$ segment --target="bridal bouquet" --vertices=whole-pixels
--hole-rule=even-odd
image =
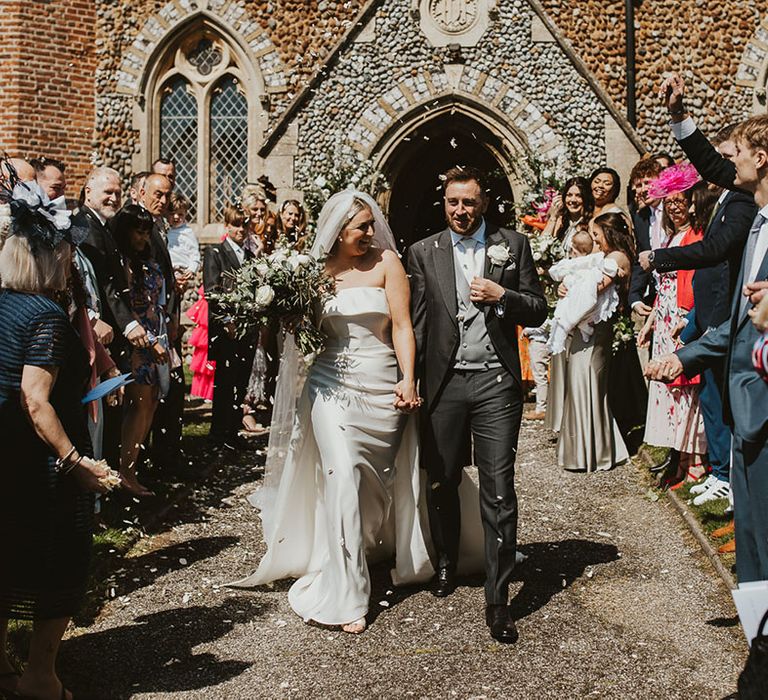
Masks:
[[[234,281],[232,291],[211,293],[210,298],[215,301],[220,310],[219,319],[234,326],[236,337],[241,339],[256,333],[260,327],[275,321],[280,323],[295,336],[297,348],[305,356],[321,352],[325,343],[325,335],[314,325],[315,310],[336,292],[333,278],[326,274],[323,261],[284,247],[280,247],[268,256],[248,260],[231,276]]]

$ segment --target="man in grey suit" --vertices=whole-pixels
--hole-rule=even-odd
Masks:
[[[734,130],[733,139],[737,147],[733,163],[724,159],[719,163],[723,184],[753,192],[759,211],[751,227],[744,250],[740,274],[732,304],[730,318],[717,328],[671,355],[666,355],[651,363],[645,373],[652,379],[669,382],[682,374],[691,377],[719,362],[725,361],[726,385],[723,395],[724,414],[733,432],[731,482],[734,497],[737,575],[740,583],[768,579],[768,397],[768,384],[757,373],[752,362],[752,347],[760,335],[750,321],[753,306],[766,294],[768,274],[768,116],[762,115],[748,120]],[[682,92],[675,97],[675,91],[681,89],[674,76],[664,84],[673,116],[682,117]]]
[[[461,525],[458,489],[465,466],[474,463],[479,469],[481,513],[485,535],[486,584],[486,621],[494,638],[507,644],[517,640],[517,629],[508,614],[508,588],[516,560],[517,500],[514,485],[514,468],[523,403],[516,326],[539,326],[547,317],[547,307],[526,236],[491,225],[483,217],[489,203],[484,175],[471,167],[456,167],[445,173],[444,192],[447,229],[410,246],[407,266],[411,281],[413,320],[417,346],[417,374],[425,404],[421,416],[422,438],[422,465],[429,474],[428,503],[431,532],[438,559],[435,595],[444,597],[453,592]]]

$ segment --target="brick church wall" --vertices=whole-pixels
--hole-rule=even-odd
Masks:
[[[4,2],[0,18],[0,85],[0,147],[10,154],[30,158],[43,155],[60,159],[67,165],[68,196],[76,197],[91,163],[95,107],[95,89],[94,76],[96,65],[95,0],[58,0],[54,2],[16,2],[12,0]]]

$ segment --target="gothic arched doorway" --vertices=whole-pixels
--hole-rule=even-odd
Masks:
[[[393,230],[404,247],[444,228],[445,222],[440,175],[450,168],[459,165],[476,167],[490,175],[490,204],[486,215],[487,219],[499,225],[509,225],[514,219],[513,194],[508,175],[510,163],[502,163],[499,154],[504,152],[498,138],[487,128],[465,114],[447,112],[420,125],[401,138],[383,165],[383,170],[391,185],[388,204],[388,215]]]

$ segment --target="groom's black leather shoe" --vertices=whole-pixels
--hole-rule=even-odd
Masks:
[[[453,572],[448,569],[443,567],[438,569],[436,581],[433,590],[434,596],[439,598],[446,597],[454,591],[455,587],[455,578]]]
[[[515,643],[518,639],[518,632],[514,621],[509,615],[507,605],[486,605],[486,623],[489,628],[492,638],[501,643],[510,644]]]

